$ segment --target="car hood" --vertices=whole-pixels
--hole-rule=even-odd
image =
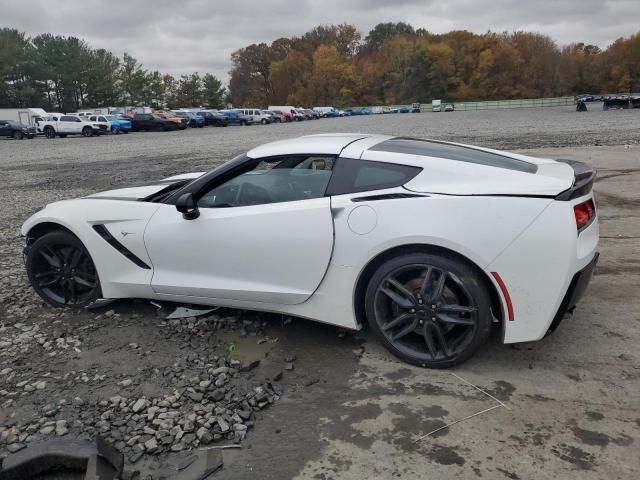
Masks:
[[[177,175],[144,185],[140,186],[117,189],[100,192],[86,196],[83,198],[94,199],[130,200],[135,201],[144,200],[149,198],[164,190],[177,184],[184,184],[200,176],[205,172],[194,172],[185,174]]]

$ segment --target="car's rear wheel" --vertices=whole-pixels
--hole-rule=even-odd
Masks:
[[[416,253],[395,257],[382,264],[370,279],[365,296],[365,309],[368,321],[384,345],[395,355],[406,362],[429,368],[445,368],[459,364],[469,358],[486,340],[490,332],[492,320],[490,308],[490,299],[484,279],[470,266],[457,259],[424,253]]]
[[[27,273],[31,284],[38,294],[48,303],[57,307],[83,307],[92,303],[100,297],[101,293],[99,278],[94,264],[88,252],[80,240],[71,233],[63,231],[55,231],[47,234],[39,238],[30,246],[26,260]]]
[[[87,126],[82,129],[82,136],[86,137],[90,137],[93,136],[93,130],[92,128]]]
[[[25,137],[24,136],[23,132],[19,131],[15,131],[13,134],[13,138],[17,140],[21,140]]]

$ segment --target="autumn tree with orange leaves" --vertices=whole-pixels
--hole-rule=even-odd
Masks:
[[[332,105],[336,106],[398,104],[429,101],[435,98],[451,100],[480,100],[548,97],[567,95],[629,92],[640,90],[640,33],[627,38],[620,38],[604,50],[592,45],[580,43],[560,47],[550,37],[538,33],[526,32],[476,34],[466,31],[454,31],[443,34],[434,34],[402,22],[378,24],[363,38],[352,25],[318,26],[300,37],[278,39],[269,46],[265,44],[252,45],[233,53],[229,99],[236,105],[292,104],[297,105]]]

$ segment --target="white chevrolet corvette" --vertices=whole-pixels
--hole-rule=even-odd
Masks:
[[[589,281],[598,257],[599,230],[592,193],[595,171],[580,162],[550,160],[444,142],[365,134],[331,134],[308,136],[262,145],[206,173],[178,175],[140,187],[119,189],[49,204],[23,224],[27,272],[32,286],[43,299],[54,306],[84,307],[102,298],[139,298],[286,313],[356,330],[367,322],[390,351],[405,361],[428,367],[448,367],[466,360],[487,338],[493,324],[500,327],[504,343],[535,341],[552,331],[567,312],[571,312]]]

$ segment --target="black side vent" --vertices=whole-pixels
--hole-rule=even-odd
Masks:
[[[421,197],[428,197],[428,195],[415,194],[409,193],[390,193],[388,194],[382,194],[366,196],[354,198],[351,199],[352,202],[357,202],[374,201],[396,199],[401,199]]]
[[[139,267],[145,269],[151,269],[149,266],[123,245],[115,238],[111,234],[106,228],[103,224],[93,225],[93,228],[103,239],[127,258]]]

